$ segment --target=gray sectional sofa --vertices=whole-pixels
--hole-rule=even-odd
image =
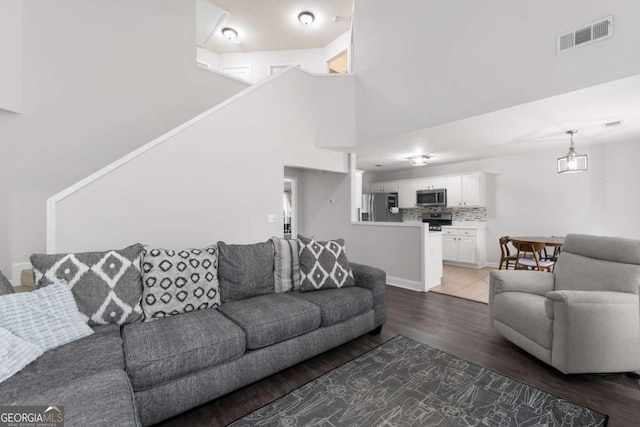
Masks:
[[[385,287],[386,275],[381,269],[351,263],[356,286],[307,292],[268,293],[221,304],[218,308],[209,308],[171,316],[153,321],[93,326],[94,334],[49,351],[17,374],[0,384],[0,405],[64,405],[66,426],[134,426],[154,424],[223,395],[370,332],[379,332],[386,319]]]

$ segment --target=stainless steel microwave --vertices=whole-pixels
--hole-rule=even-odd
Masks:
[[[417,190],[417,206],[433,207],[434,206],[447,206],[447,196],[446,189],[443,188],[439,189]]]

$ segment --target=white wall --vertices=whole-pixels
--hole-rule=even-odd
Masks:
[[[195,2],[166,0],[112,0],[107,2],[79,0],[31,0],[21,2],[23,18],[23,115],[0,111],[0,201],[0,269],[7,271],[11,263],[26,261],[31,253],[45,251],[45,211],[47,198],[245,88],[246,84],[195,67]]]
[[[14,112],[21,112],[22,108],[22,0],[3,0],[0,4],[0,108]]]
[[[351,33],[347,32],[323,48],[290,50],[213,54],[218,56],[216,66],[216,58],[212,58],[206,49],[198,49],[198,60],[210,64],[211,68],[242,66],[251,65],[252,82],[257,82],[271,75],[271,65],[301,65],[303,69],[313,73],[328,73],[326,62],[344,50],[349,48]]]
[[[389,227],[370,225],[352,225],[350,220],[351,198],[351,180],[349,174],[327,173],[316,171],[306,171],[300,187],[300,198],[304,213],[303,222],[300,233],[321,240],[344,238],[346,242],[347,253],[350,261],[367,264],[383,269],[390,276],[417,282],[421,281],[421,227]],[[328,199],[334,199],[336,204],[330,204]]]
[[[594,0],[551,0],[527,1],[500,0],[476,2],[465,0],[408,0],[392,2],[388,0],[355,0],[354,45],[355,70],[359,78],[357,90],[358,132],[359,143],[365,143],[388,136],[393,136],[501,109],[635,75],[640,73],[640,2],[633,0],[608,1]],[[555,55],[555,36],[609,15],[614,15],[615,37]]]
[[[327,118],[314,107],[319,93],[331,93],[325,88],[340,78],[355,85],[354,76],[315,77],[295,68],[253,87],[212,110],[149,150],[56,203],[55,208],[55,231],[49,250],[57,252],[78,251],[121,246],[136,242],[169,247],[198,247],[222,240],[234,243],[247,243],[261,241],[282,233],[282,196],[284,165],[345,172],[347,168],[347,155],[317,147],[317,124]],[[277,215],[276,223],[266,222],[269,214]]]
[[[568,174],[556,174],[556,158],[564,153],[545,152],[523,156],[500,157],[478,161],[376,174],[376,180],[390,180],[461,173],[480,170],[488,172],[489,197],[487,209],[488,221],[487,248],[488,262],[498,263],[500,257],[498,239],[504,235],[565,235],[569,233],[584,233],[626,237],[640,239],[640,193],[634,190],[635,183],[640,182],[640,170],[633,161],[640,156],[640,142],[596,145],[579,151],[589,155],[589,169],[586,173]]]
[[[209,50],[197,46],[196,51],[197,49],[196,55],[197,61],[206,64],[210,69],[218,70],[220,65],[219,55]]]

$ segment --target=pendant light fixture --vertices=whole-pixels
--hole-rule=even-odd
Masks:
[[[557,173],[563,173],[582,172],[587,171],[588,165],[587,155],[581,155],[575,152],[573,139],[573,135],[579,131],[576,130],[570,130],[565,132],[571,136],[571,142],[569,150],[566,156],[557,159]]]

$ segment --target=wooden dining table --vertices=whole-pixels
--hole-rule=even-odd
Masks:
[[[563,245],[564,241],[564,237],[548,236],[513,236],[509,238],[512,240],[528,243],[543,243],[549,247],[558,247]]]

